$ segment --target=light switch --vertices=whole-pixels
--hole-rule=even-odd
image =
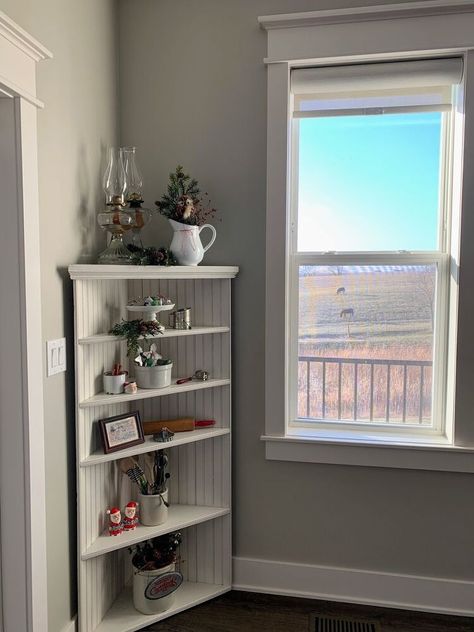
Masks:
[[[58,373],[66,371],[66,342],[65,338],[55,340],[47,341],[47,375],[51,376]]]

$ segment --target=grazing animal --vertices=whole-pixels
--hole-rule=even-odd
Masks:
[[[354,316],[354,309],[352,308],[348,308],[341,310],[340,315],[341,318],[353,318]]]
[[[336,292],[337,295],[345,294],[345,287],[339,287]]]

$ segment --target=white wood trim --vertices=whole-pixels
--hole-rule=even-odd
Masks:
[[[13,428],[12,419],[2,420],[9,447],[4,445],[15,465],[8,473],[9,479],[16,480],[18,486],[23,481],[24,494],[16,494],[16,500],[8,509],[8,514],[16,517],[16,526],[8,531],[2,530],[2,550],[17,548],[19,535],[24,534],[25,563],[16,558],[13,568],[2,561],[2,572],[8,579],[9,586],[17,589],[16,599],[8,603],[3,599],[3,613],[13,617],[15,627],[22,627],[22,617],[26,617],[28,630],[36,632],[48,632],[46,550],[44,432],[43,403],[42,331],[41,314],[26,307],[32,304],[40,306],[41,302],[37,145],[36,109],[42,105],[36,97],[36,61],[51,57],[51,53],[6,15],[0,11],[0,92],[13,104],[14,114],[11,124],[15,137],[15,143],[6,162],[14,164],[17,172],[11,177],[16,191],[16,203],[11,205],[10,214],[16,217],[5,230],[15,252],[10,258],[19,275],[19,284],[9,292],[12,303],[19,302],[19,309],[15,321],[10,324],[9,333],[15,338],[15,329],[21,338],[15,353],[19,358],[21,369],[7,399],[21,399],[22,404],[13,417],[19,417],[17,427]],[[20,592],[26,590],[26,602],[22,604]]]
[[[74,280],[109,279],[218,279],[233,278],[238,274],[239,268],[234,266],[142,266],[78,264],[68,266],[70,278]]]
[[[151,436],[146,436],[144,444],[140,444],[131,448],[108,454],[104,454],[102,450],[92,454],[80,462],[80,467],[87,467],[120,459],[162,449],[166,449],[226,435],[230,433],[230,428],[210,428],[202,428],[187,432],[176,433],[172,441],[164,443],[155,442]]]
[[[101,393],[79,403],[80,408],[99,406],[110,404],[114,404],[152,398],[169,395],[176,395],[187,392],[230,385],[230,379],[215,379],[211,378],[202,382],[196,382],[192,381],[184,384],[173,384],[167,387],[156,389],[138,389],[137,393],[110,395]]]
[[[464,52],[474,46],[473,36],[474,28],[474,6],[472,1],[434,3],[430,2],[405,3],[401,5],[390,5],[352,9],[344,9],[296,14],[294,19],[288,15],[265,16],[259,20],[268,27],[268,54],[265,63],[291,62],[294,66],[319,65],[331,63],[345,63],[376,60],[419,58],[450,53]]]
[[[285,346],[286,338],[285,334],[288,315],[285,308],[286,302],[285,287],[286,283],[287,223],[286,213],[288,190],[287,184],[290,152],[289,137],[289,72],[287,64],[276,64],[268,67],[268,81],[267,110],[268,114],[267,133],[267,201],[266,224],[266,275],[265,348],[265,420],[266,432],[270,434],[282,433],[287,402],[285,364],[286,350]]]
[[[343,24],[374,20],[383,20],[399,18],[410,18],[427,16],[469,13],[474,11],[474,0],[430,0],[427,1],[347,8],[321,10],[288,14],[282,14],[262,16],[258,18],[258,22],[265,30],[336,24]]]
[[[166,522],[161,525],[148,527],[139,524],[135,531],[121,533],[120,537],[110,537],[107,532],[98,537],[93,544],[80,556],[83,561],[121,548],[125,548],[138,543],[176,530],[181,529],[226,515],[230,513],[230,508],[222,507],[209,507],[194,505],[178,505],[170,505],[168,518]]]
[[[44,59],[52,58],[52,54],[49,50],[12,20],[4,12],[0,11],[0,37],[5,39],[18,48],[25,54],[37,62]]]
[[[282,436],[274,436],[264,435],[260,438],[265,441],[265,451],[267,460],[279,460],[301,462],[321,463],[384,468],[474,473],[474,448],[461,447],[439,443],[418,443],[409,438],[396,440],[392,438],[383,439],[349,438],[330,436],[324,437],[324,433],[320,431],[319,436],[310,437]]]
[[[474,159],[474,135],[470,129],[474,111],[474,75],[471,67],[474,47],[474,1],[464,0],[451,2],[434,0],[422,2],[313,12],[290,15],[264,16],[258,20],[268,32],[268,93],[267,156],[266,345],[266,395],[265,432],[272,440],[266,447],[267,458],[286,458],[303,461],[342,462],[343,450],[338,446],[338,456],[329,458],[326,446],[318,447],[316,442],[301,444],[278,443],[277,439],[284,437],[286,432],[285,422],[288,406],[286,394],[289,374],[284,365],[285,346],[281,342],[290,321],[284,287],[288,283],[289,265],[284,269],[284,261],[288,259],[288,227],[289,215],[288,172],[286,168],[290,161],[289,106],[288,74],[293,67],[401,59],[416,59],[440,56],[452,53],[463,54],[465,63],[465,131],[463,157],[457,161],[456,167],[460,172],[464,163],[463,182],[453,197],[461,199],[463,208],[468,209],[474,205],[474,188],[470,176]],[[452,414],[454,396],[456,400],[454,435],[456,445],[474,445],[474,426],[471,421],[474,398],[470,365],[473,352],[471,340],[472,307],[469,295],[474,276],[474,255],[471,246],[474,223],[469,212],[462,215],[462,242],[467,244],[461,249],[459,266],[451,265],[454,279],[460,270],[459,317],[459,331],[456,370],[457,380],[455,392],[451,389],[447,395],[448,417]],[[428,464],[428,469],[471,471],[470,463],[461,465],[458,457],[448,456],[452,451],[438,454],[435,464]],[[408,467],[396,464],[395,455],[392,460],[392,467]],[[454,376],[454,367],[450,366],[449,380]],[[440,464],[441,458],[448,459],[445,467]],[[456,309],[451,309],[450,318],[456,315]],[[300,457],[295,456],[298,449],[302,450]],[[394,456],[397,449],[392,445],[391,449]],[[314,458],[308,453],[315,449]],[[368,445],[367,451],[377,449]],[[455,330],[450,323],[450,333]]]
[[[75,616],[74,619],[69,622],[62,630],[61,632],[76,632],[77,630],[77,619]]]
[[[94,632],[116,632],[120,630],[124,632],[135,632],[158,621],[162,620],[230,591],[232,587],[205,583],[184,582],[176,592],[175,601],[171,608],[157,615],[144,615],[135,610],[131,602],[131,592],[129,588],[123,591]]]
[[[462,616],[474,616],[474,606],[472,597],[474,593],[474,582],[451,579],[378,572],[367,570],[293,563],[238,557],[234,557],[233,589],[248,591],[370,605]]]
[[[146,340],[160,339],[187,336],[207,335],[221,333],[226,333],[230,332],[230,326],[204,327],[194,327],[193,325],[192,329],[186,330],[180,330],[168,328],[161,334],[158,334],[154,336],[147,336]],[[106,343],[111,343],[125,340],[125,337],[104,333],[78,339],[78,345],[92,345]],[[142,340],[144,339],[141,335],[138,340]]]

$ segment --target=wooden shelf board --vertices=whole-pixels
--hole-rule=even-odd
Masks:
[[[194,327],[189,330],[177,330],[169,328],[165,329],[164,333],[154,336],[147,336],[146,340],[186,336],[206,335],[209,334],[226,333],[230,331],[229,326],[210,326],[208,327]],[[124,341],[126,337],[121,337],[104,333],[102,333],[78,339],[78,345],[93,345],[103,343],[108,343]],[[143,336],[138,339],[143,341]]]
[[[157,526],[149,526],[139,525],[136,530],[129,532],[124,532],[118,536],[111,536],[106,532],[97,538],[93,544],[81,555],[81,559],[85,560],[105,554],[109,552],[130,546],[151,538],[221,517],[230,513],[230,509],[223,507],[215,507],[191,505],[178,505],[170,505],[168,516],[168,520],[164,524]]]
[[[68,267],[71,280],[112,279],[124,280],[131,279],[205,279],[209,278],[214,279],[234,278],[238,274],[239,268],[236,266],[155,266],[111,265],[87,264],[75,264]]]
[[[79,407],[83,408],[121,403],[167,395],[175,395],[180,393],[229,385],[231,380],[227,378],[212,378],[205,381],[193,381],[178,385],[177,383],[172,384],[168,387],[156,389],[138,389],[138,392],[133,394],[125,394],[110,395],[103,393],[98,394],[79,403]],[[174,382],[180,378],[173,378]]]
[[[143,615],[134,608],[132,601],[132,592],[130,587],[126,588],[119,596],[94,632],[135,632],[155,622],[159,621],[225,593],[231,590],[231,585],[223,585],[189,582],[184,582],[176,592],[175,602],[173,606],[165,612],[155,615]]]
[[[113,461],[128,457],[159,450],[171,448],[177,446],[226,435],[230,433],[229,428],[204,427],[191,431],[175,433],[173,439],[169,442],[155,442],[151,436],[145,436],[145,443],[105,455],[102,451],[97,451],[92,454],[80,462],[80,467],[90,467],[101,463]]]

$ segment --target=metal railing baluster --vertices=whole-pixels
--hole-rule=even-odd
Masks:
[[[322,418],[325,419],[325,407],[326,400],[325,402],[326,390],[326,363],[323,359],[322,366]]]
[[[357,401],[358,379],[358,364],[357,361],[354,365],[354,398],[353,396],[354,402],[354,420],[358,419],[357,418]]]
[[[366,359],[307,356],[301,356],[298,361],[306,363],[306,417],[311,419],[311,406],[315,403],[312,396],[316,394],[312,388],[321,383],[321,419],[328,418],[328,404],[335,394],[335,388],[331,387],[331,381],[328,382],[327,365],[337,363],[337,418],[341,421],[343,402],[342,368],[344,364],[354,366],[352,401],[353,401],[353,420],[357,420],[360,406],[363,405],[362,415],[365,409],[364,398],[359,401],[359,365],[370,365],[370,370],[368,400],[369,412],[369,418],[372,422],[377,412],[377,401],[375,395],[375,367],[379,365],[387,367],[385,401],[385,422],[390,422],[391,413],[390,408],[392,390],[396,396],[402,395],[402,421],[406,423],[408,411],[408,367],[419,367],[420,371],[419,396],[419,408],[418,417],[419,423],[423,423],[425,368],[433,366],[431,361]],[[311,383],[311,368],[316,362],[321,364],[322,378]],[[403,378],[402,385],[398,386],[398,380],[392,376],[392,366],[403,368]]]
[[[403,399],[402,406],[403,404],[402,416],[402,420],[405,424],[406,420],[406,415],[407,401],[406,397],[407,379],[407,367],[408,366],[404,365],[403,370]]]
[[[386,393],[386,421],[389,422],[390,410],[390,373],[391,363],[387,364],[387,372]]]
[[[422,423],[423,413],[423,401],[424,379],[424,365],[420,365],[420,396],[419,421],[420,425]]]

